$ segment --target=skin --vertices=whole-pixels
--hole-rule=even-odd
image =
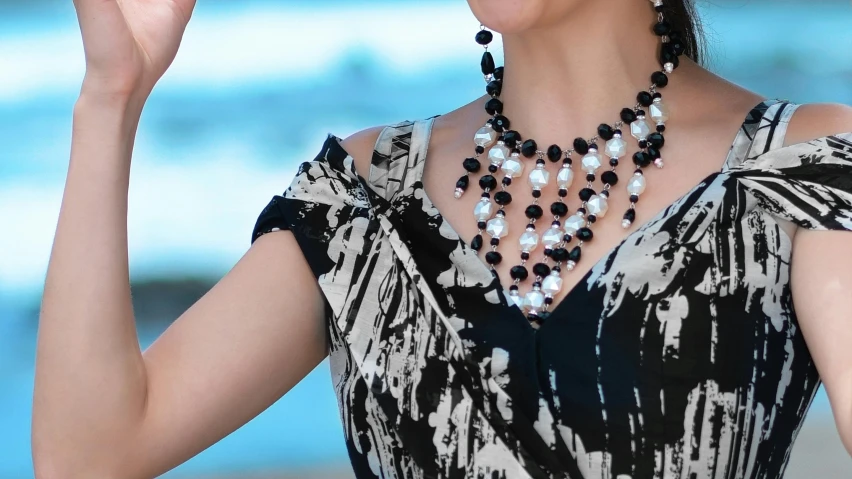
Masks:
[[[291,233],[284,231],[264,235],[209,293],[184,313],[144,352],[139,349],[131,306],[127,259],[127,192],[134,137],[142,108],[151,90],[173,60],[194,6],[193,0],[75,0],[85,46],[87,71],[74,112],[73,140],[66,187],[46,281],[38,340],[32,443],[36,478],[150,478],[177,466],[253,418],[289,390],[327,355],[321,293]],[[468,0],[480,22],[504,35],[507,65],[502,98],[514,127],[543,146],[593,134],[595,125],[609,121],[648,84],[648,75],[658,67],[654,54],[658,40],[647,29],[654,19],[648,3],[622,0]],[[846,448],[852,453],[852,337],[852,246],[850,233],[799,231],[789,223],[784,228],[794,239],[793,293],[800,324],[827,390],[838,429]],[[650,172],[634,229],[711,173],[718,170],[744,116],[762,97],[728,82],[684,58],[663,93],[672,111],[671,130],[666,132],[666,168]],[[476,233],[470,213],[477,194],[453,200],[454,181],[460,174],[459,159],[471,155],[471,135],[485,122],[484,97],[443,115],[435,122],[424,179],[426,192],[466,241]],[[801,107],[790,124],[787,145],[852,129],[852,108],[834,104],[812,104]],[[608,217],[595,226],[595,240],[584,249],[584,259],[575,272],[565,276],[564,295],[593,264],[626,236],[620,222]],[[379,126],[355,134],[342,142],[360,173],[366,174]],[[511,235],[503,240],[512,245],[524,223],[516,211],[532,199],[519,187],[508,213]],[[625,195],[615,194],[609,208],[617,218],[627,206]],[[574,209],[580,181],[575,181],[567,200]],[[501,277],[508,278],[511,259],[499,267]]]

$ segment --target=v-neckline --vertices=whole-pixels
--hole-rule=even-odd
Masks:
[[[438,115],[427,119],[415,121],[414,131],[421,131],[421,137],[412,136],[411,154],[418,150],[418,160],[415,165],[411,182],[419,182],[421,186],[422,200],[424,209],[455,237],[459,243],[465,259],[465,267],[477,268],[476,274],[493,278],[501,304],[509,313],[520,317],[529,329],[540,333],[550,322],[546,321],[537,328],[533,327],[519,306],[509,299],[509,290],[505,288],[499,276],[494,274],[488,266],[457,230],[437,208],[426,190],[423,181],[423,173],[433,124]],[[588,283],[594,272],[602,264],[610,260],[624,244],[642,234],[650,227],[669,216],[673,207],[679,204],[698,189],[730,169],[731,156],[734,152],[730,149],[719,169],[712,172],[698,182],[677,198],[662,208],[637,228],[628,234],[619,242],[608,250],[590,266],[579,280],[553,307],[550,312],[551,317],[557,317],[583,288],[588,289]],[[763,115],[773,105],[781,101],[777,99],[764,99],[748,110],[731,143],[732,146],[742,141],[745,132],[743,127],[753,111],[766,105]],[[453,259],[453,268],[461,268],[459,262]],[[417,123],[428,122],[418,130]],[[468,258],[471,254],[476,258]],[[415,148],[414,142],[419,142]]]

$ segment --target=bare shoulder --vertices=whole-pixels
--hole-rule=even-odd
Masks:
[[[372,156],[374,148],[379,136],[386,126],[374,126],[356,132],[342,140],[341,145],[346,152],[353,158],[355,165],[355,169],[359,174],[364,175],[369,170],[372,160]]]
[[[838,103],[810,103],[799,106],[791,118],[788,127],[785,143],[787,145],[799,143],[826,136],[852,132],[852,106]]]

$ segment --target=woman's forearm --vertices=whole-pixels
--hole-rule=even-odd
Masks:
[[[96,472],[106,459],[119,453],[144,413],[146,396],[146,373],[135,329],[129,284],[127,238],[127,200],[131,153],[142,104],[118,95],[90,95],[83,93],[75,105],[71,154],[65,190],[46,279],[39,326],[33,420],[33,452],[48,462],[37,464],[36,468],[62,467],[62,477],[75,477],[75,472]],[[42,471],[41,477],[52,477],[60,471]]]

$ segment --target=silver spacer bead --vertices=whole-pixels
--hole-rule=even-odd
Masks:
[[[464,192],[465,191],[460,188],[456,188],[454,194],[454,198],[458,199],[461,198]]]
[[[632,222],[631,221],[627,219],[623,219],[621,224],[624,229],[625,229],[629,228],[632,224]]]
[[[565,266],[568,271],[572,271],[576,266],[576,262],[570,260],[566,262]]]
[[[664,161],[661,159],[663,158],[656,158],[654,161],[654,165],[658,168],[663,168],[664,166]]]
[[[674,67],[673,63],[668,62],[664,64],[664,71],[669,74],[673,72],[674,68]]]

